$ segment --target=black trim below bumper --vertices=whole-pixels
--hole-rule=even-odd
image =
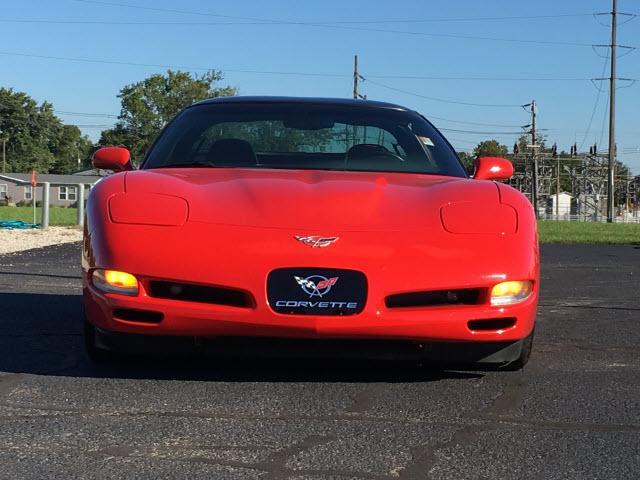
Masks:
[[[116,353],[130,354],[207,356],[281,358],[342,358],[388,360],[410,360],[419,362],[448,365],[468,365],[475,364],[498,365],[512,362],[519,358],[523,348],[523,340],[511,342],[429,342],[422,343],[399,340],[337,339],[295,339],[248,337],[226,337],[212,338],[127,334],[95,328],[95,344],[98,348]]]

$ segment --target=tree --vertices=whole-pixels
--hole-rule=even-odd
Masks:
[[[83,168],[89,168],[90,160],[90,155],[93,149],[93,144],[87,136],[83,136],[79,128],[74,125],[63,125],[58,137],[51,147],[55,158],[54,162],[50,167],[50,172],[63,174],[77,171]]]
[[[102,132],[99,145],[123,145],[129,148],[135,161],[141,160],[145,152],[162,128],[181,110],[198,101],[208,98],[237,95],[237,89],[233,87],[215,87],[215,84],[224,79],[220,71],[212,71],[198,77],[187,72],[168,70],[166,75],[155,74],[139,82],[123,87],[118,96],[121,100],[121,112],[114,128]]]
[[[516,142],[518,144],[519,152],[520,154],[531,153],[531,148],[527,147],[531,144],[531,134],[519,136]],[[546,143],[546,135],[538,134],[536,138],[536,142],[539,146],[537,150],[539,154],[540,153],[551,153],[551,148],[547,148]]]
[[[473,154],[476,158],[481,157],[490,156],[505,157],[508,152],[507,146],[499,144],[498,140],[486,140],[479,143],[473,150]]]
[[[6,142],[7,170],[15,172],[27,172],[34,168],[41,173],[69,173],[78,169],[78,158],[86,160],[91,149],[91,142],[77,127],[65,125],[54,113],[53,105],[47,102],[40,104],[24,92],[17,92],[12,89],[0,88],[0,135]]]
[[[474,170],[475,167],[474,156],[467,152],[462,151],[464,152],[457,152],[458,156],[463,164],[467,173],[472,174]]]

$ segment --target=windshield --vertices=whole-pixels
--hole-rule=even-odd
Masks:
[[[246,103],[213,104],[199,105],[185,110],[165,129],[145,159],[142,168],[197,167],[228,167],[335,170],[385,172],[411,172],[465,177],[465,173],[452,148],[432,126],[416,113],[389,109],[326,104]]]

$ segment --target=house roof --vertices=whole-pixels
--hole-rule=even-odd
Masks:
[[[71,175],[76,176],[95,176],[104,177],[109,175],[114,172],[110,171],[112,170],[96,169],[92,169],[75,172]]]
[[[37,174],[36,179],[38,183],[48,182],[55,185],[73,185],[82,183],[83,184],[93,184],[102,178],[102,176],[96,175],[78,175],[74,174],[70,175],[46,174]],[[15,183],[29,184],[31,181],[31,173],[0,173],[0,182],[3,180]]]

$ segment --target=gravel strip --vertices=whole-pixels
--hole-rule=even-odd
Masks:
[[[0,229],[0,255],[8,253],[59,244],[82,241],[82,230],[77,227],[50,227],[46,230],[36,229],[22,230]]]

